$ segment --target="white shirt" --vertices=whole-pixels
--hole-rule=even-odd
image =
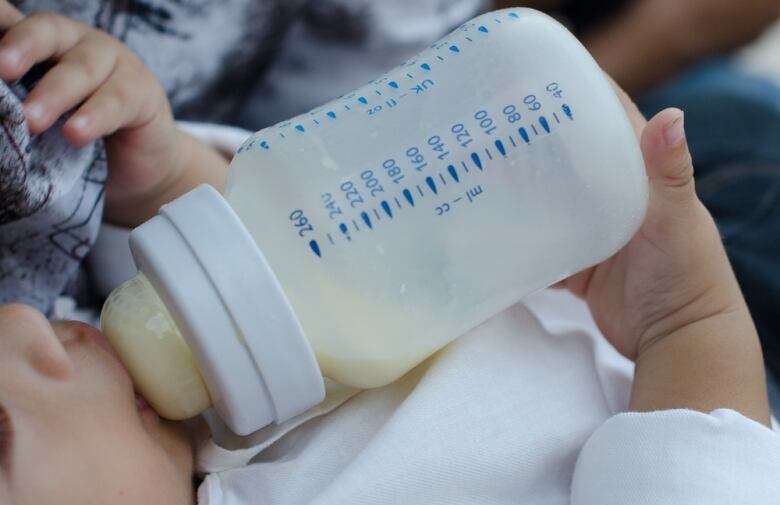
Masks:
[[[201,505],[317,504],[547,504],[551,505],[666,504],[780,504],[780,436],[731,410],[718,410],[708,415],[690,411],[621,414],[627,407],[633,366],[619,355],[599,335],[584,304],[565,292],[543,291],[486,322],[395,383],[380,389],[356,392],[331,384],[325,404],[283,425],[270,427],[246,439],[226,438],[221,442],[244,449],[226,450],[209,441],[200,449],[199,470],[208,473],[197,494]]]

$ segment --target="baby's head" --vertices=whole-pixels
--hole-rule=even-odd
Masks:
[[[130,378],[98,330],[77,322],[49,323],[43,315],[31,308],[20,305],[2,305],[0,309],[0,504],[119,505],[183,505],[194,503],[192,483],[193,453],[190,437],[182,426],[163,421],[148,407],[138,407]]]

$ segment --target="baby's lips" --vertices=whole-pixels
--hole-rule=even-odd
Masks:
[[[135,403],[138,411],[143,412],[149,410],[153,410],[152,408],[145,398],[139,393],[135,391]]]

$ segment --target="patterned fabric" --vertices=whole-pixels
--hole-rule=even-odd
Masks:
[[[16,302],[27,303],[47,312],[56,294],[60,293],[92,245],[100,222],[106,167],[103,147],[99,143],[77,148],[67,143],[58,131],[62,121],[43,134],[31,138],[25,123],[20,99],[26,94],[26,86],[19,84],[12,87],[0,83],[0,213],[0,303]]]

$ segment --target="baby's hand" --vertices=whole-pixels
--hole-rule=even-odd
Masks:
[[[636,127],[641,132],[641,146],[647,167],[650,189],[650,200],[646,218],[638,233],[619,253],[603,263],[567,279],[563,285],[587,301],[598,325],[609,341],[624,355],[632,359],[677,329],[701,319],[741,309],[744,303],[731,270],[714,221],[695,194],[692,163],[685,138],[683,113],[675,109],[666,110],[645,124],[635,107],[624,97]]]
[[[605,336],[621,353],[637,362],[631,405],[632,410],[654,410],[674,408],[694,409],[706,412],[719,408],[732,408],[760,422],[768,423],[769,417],[761,351],[756,331],[732,270],[713,219],[696,196],[692,163],[685,136],[682,112],[673,108],[663,111],[647,124],[627,97],[622,98],[641,137],[641,145],[649,177],[650,197],[646,219],[635,237],[617,254],[603,263],[567,279],[563,284],[587,301],[595,320]]]
[[[136,207],[179,177],[184,165],[180,160],[182,147],[167,98],[161,86],[130,49],[106,33],[84,24],[53,13],[39,13],[25,17],[4,0],[0,0],[0,29],[7,31],[0,41],[0,79],[9,82],[19,79],[37,63],[48,62],[52,64],[24,100],[24,110],[30,132],[33,136],[49,129],[67,110],[76,109],[61,129],[63,134],[73,144],[85,144],[105,136],[109,170],[106,188],[106,215],[109,219],[121,209]]]

